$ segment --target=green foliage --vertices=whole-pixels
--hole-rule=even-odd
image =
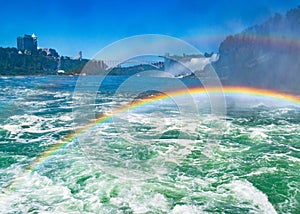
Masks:
[[[45,52],[41,51],[33,52],[29,54],[22,53],[18,53],[18,50],[15,48],[0,48],[0,75],[8,75],[6,76],[13,75],[56,75],[59,66],[59,59],[58,55],[53,57],[54,56],[47,56]],[[65,70],[65,74],[79,74],[84,66],[88,60],[73,60],[67,57],[62,57],[61,62],[60,69]]]
[[[62,57],[61,60],[61,65],[60,69],[64,70],[66,75],[73,75],[80,74],[83,68],[86,64],[89,61],[85,59],[81,60],[75,60],[71,59],[68,57]]]

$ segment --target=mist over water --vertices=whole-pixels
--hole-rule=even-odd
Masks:
[[[298,95],[300,91],[300,83],[299,70],[300,66],[298,58],[300,51],[300,33],[299,29],[300,6],[290,10],[283,14],[277,13],[263,22],[247,28],[241,32],[234,35],[230,35],[220,44],[219,51],[219,60],[214,63],[214,67],[221,78],[224,84],[249,86],[253,87],[266,88],[290,92]]]
[[[300,137],[300,115],[299,106],[288,102],[254,96],[226,95],[227,109],[227,118],[218,118],[210,114],[210,105],[206,94],[193,95],[199,111],[199,116],[196,120],[187,114],[185,118],[180,117],[179,110],[171,99],[166,99],[128,110],[113,116],[111,120],[97,125],[75,138],[38,165],[33,171],[26,170],[38,157],[74,130],[74,120],[72,94],[76,83],[77,77],[14,77],[0,78],[0,106],[1,110],[0,117],[0,210],[6,213],[168,213],[299,213],[300,209],[299,201]],[[98,93],[93,108],[98,116],[109,112],[114,107],[118,107],[133,99],[131,91],[114,97],[112,95],[116,89],[127,77],[108,77]],[[208,137],[215,139],[218,143],[210,158],[204,155],[207,149]],[[224,120],[221,134],[214,132],[219,120]],[[185,80],[187,85],[194,86],[193,79]],[[92,150],[82,151],[82,143]],[[172,81],[172,79],[157,78],[157,81]]]

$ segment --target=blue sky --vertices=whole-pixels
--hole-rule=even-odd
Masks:
[[[281,1],[257,0],[247,1],[239,0],[214,0],[161,0],[119,1],[109,0],[105,1],[99,0],[44,0],[38,1],[26,0],[22,1],[2,0],[0,10],[0,47],[16,47],[16,36],[35,33],[38,37],[38,46],[55,48],[61,55],[76,56],[78,51],[82,49],[84,58],[90,58],[106,45],[123,38],[139,34],[164,34],[180,38],[194,45],[201,51],[218,51],[219,44],[227,35],[237,33],[249,26],[261,23],[276,12],[283,13],[292,8],[297,7],[300,3],[292,0]]]

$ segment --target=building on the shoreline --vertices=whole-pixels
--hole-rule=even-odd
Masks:
[[[35,34],[29,35],[26,34],[22,37],[17,37],[17,49],[21,51],[37,51],[37,36],[36,38]]]

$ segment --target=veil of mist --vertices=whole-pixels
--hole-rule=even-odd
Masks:
[[[155,1],[53,0],[49,1],[18,0],[14,1],[1,1],[0,14],[0,214],[232,214],[300,214],[300,7],[295,0],[254,0],[250,1],[228,0],[173,0]]]
[[[300,7],[289,10],[284,16],[277,13],[266,21],[260,24],[247,28],[242,32],[226,38],[221,44],[219,50],[220,57],[214,66],[218,73],[224,80],[224,84],[243,85],[265,88],[287,90],[296,90],[298,93],[300,89],[300,63],[299,59],[300,51]]]

